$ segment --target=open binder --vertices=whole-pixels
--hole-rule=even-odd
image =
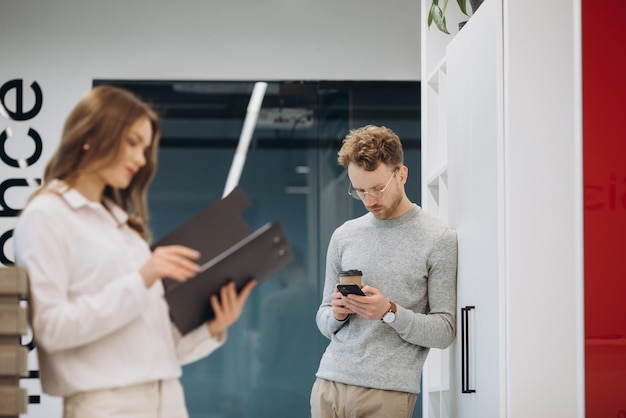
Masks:
[[[180,282],[164,277],[165,298],[169,305],[171,320],[183,335],[189,332],[215,316],[210,303],[210,296],[214,294],[219,295],[220,288],[230,281],[235,281],[238,292],[252,279],[256,279],[261,284],[292,261],[293,257],[290,245],[279,222],[269,223],[252,232],[241,217],[241,212],[251,204],[240,188],[235,188],[229,195],[211,205],[153,245],[153,247],[175,244],[185,245],[200,251],[201,255],[199,262],[201,270],[196,276],[185,282]]]

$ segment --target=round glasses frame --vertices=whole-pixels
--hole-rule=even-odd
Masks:
[[[375,188],[372,188],[366,191],[358,191],[354,189],[351,183],[349,183],[348,194],[355,199],[360,201],[364,200],[366,195],[368,195],[376,199],[381,198],[384,192],[388,187],[391,181],[395,175],[398,169],[395,169],[387,182],[384,187],[379,189]]]

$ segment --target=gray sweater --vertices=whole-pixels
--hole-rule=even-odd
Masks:
[[[323,299],[316,316],[317,326],[330,342],[322,357],[316,376],[325,379],[341,383],[379,389],[419,393],[421,371],[430,347],[445,348],[451,344],[455,336],[457,249],[456,231],[415,205],[402,217],[390,220],[378,220],[370,213],[346,222],[333,233],[328,247],[325,285]],[[347,321],[335,320],[330,303],[332,294],[338,281],[338,271],[356,269],[363,271],[363,283],[378,289],[390,300],[397,304],[396,320],[390,325],[378,320],[368,320],[353,313]]]

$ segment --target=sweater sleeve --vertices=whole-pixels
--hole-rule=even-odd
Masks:
[[[429,256],[428,297],[429,310],[426,314],[416,313],[399,306],[395,321],[391,325],[405,341],[421,346],[444,349],[452,343],[455,337],[456,319],[456,289],[457,267],[457,233],[452,229],[447,227],[436,242]]]
[[[331,305],[332,295],[338,282],[338,273],[341,268],[339,250],[336,237],[337,231],[331,237],[327,252],[327,257],[325,279],[322,301],[316,315],[316,322],[319,329],[322,334],[329,339],[346,324],[347,320],[341,321],[335,318]]]

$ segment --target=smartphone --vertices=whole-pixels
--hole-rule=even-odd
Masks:
[[[341,284],[337,284],[337,288],[345,297],[349,294],[354,294],[363,296],[367,296],[366,295],[361,289],[359,285],[355,284],[343,284],[339,283]]]

